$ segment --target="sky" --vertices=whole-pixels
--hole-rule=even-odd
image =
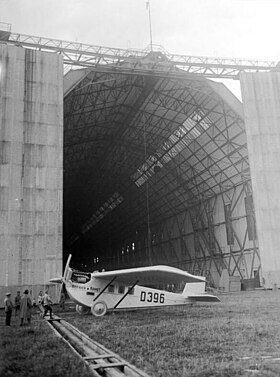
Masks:
[[[172,54],[269,60],[276,61],[280,60],[280,46],[279,42],[280,30],[280,0],[150,0],[150,7],[153,44],[163,47],[168,53]],[[12,32],[17,33],[78,42],[108,47],[144,49],[150,44],[149,13],[147,9],[147,0],[0,0],[0,22],[9,23],[12,27]],[[227,85],[239,96],[239,83],[232,80]]]

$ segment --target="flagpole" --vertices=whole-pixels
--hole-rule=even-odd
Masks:
[[[152,52],[153,50],[152,35],[152,26],[151,19],[150,4],[150,0],[147,0],[146,5],[148,9],[149,15],[149,22],[150,38],[150,46]]]

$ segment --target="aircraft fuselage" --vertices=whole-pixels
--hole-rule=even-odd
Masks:
[[[193,302],[190,298],[184,297],[180,294],[147,287],[140,286],[136,284],[131,286],[121,284],[109,281],[97,279],[94,278],[85,284],[81,283],[69,281],[66,284],[66,288],[69,295],[77,304],[91,308],[96,303],[101,301],[105,303],[107,307],[107,310],[113,310],[145,308],[161,307],[175,305],[182,305]]]

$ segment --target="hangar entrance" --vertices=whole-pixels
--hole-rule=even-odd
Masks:
[[[71,251],[75,267],[87,270],[122,268],[155,264],[166,264],[184,269],[194,274],[206,276],[211,285],[223,289],[223,283],[231,277],[240,279],[244,284],[260,284],[261,258],[268,262],[266,272],[279,270],[275,250],[266,258],[267,237],[260,250],[256,227],[262,230],[263,219],[260,211],[256,221],[254,183],[258,174],[258,157],[254,151],[252,133],[245,129],[243,106],[225,86],[210,79],[239,77],[240,72],[270,71],[277,66],[269,62],[252,62],[170,55],[161,50],[151,51],[121,50],[14,34],[9,31],[0,31],[4,105],[7,114],[17,114],[22,121],[15,122],[12,116],[2,117],[3,138],[0,184],[5,200],[1,201],[1,236],[7,246],[1,252],[3,282],[0,287],[30,285],[38,288],[61,270],[62,244],[61,219],[62,207],[53,205],[53,198],[62,195],[62,164],[59,157],[63,147],[63,244],[64,260]],[[277,139],[272,132],[270,136],[274,144],[274,166],[277,166]],[[10,135],[9,130],[16,125],[21,125],[19,141],[16,132]],[[12,170],[17,172],[18,186],[14,192]],[[249,121],[252,110],[247,102],[245,108]],[[62,97],[64,97],[64,122],[61,121]],[[277,217],[271,208],[268,217],[274,221]],[[17,88],[16,83],[20,83],[16,97],[9,94]],[[11,148],[15,148],[15,155],[18,161],[11,159]],[[250,168],[248,153],[248,134],[250,139]],[[62,57],[66,73],[62,80]],[[275,199],[277,192],[275,184],[271,198]],[[267,176],[266,185],[273,181],[273,176]],[[63,140],[59,137],[63,127]],[[262,198],[258,189],[257,199]],[[10,205],[11,200],[19,200]]]
[[[136,72],[131,64],[124,62],[123,69],[107,68],[106,73],[93,69],[70,70],[65,76],[64,123],[64,253],[71,252],[78,268],[109,269],[161,264],[166,264],[185,269],[192,273],[206,276],[213,285],[218,287],[223,270],[227,270],[230,275],[237,275],[245,279],[251,279],[258,275],[260,264],[256,234],[246,138],[242,105],[224,85],[196,75],[181,71],[166,60],[163,68],[158,74]],[[167,58],[160,52],[149,52],[141,61],[142,68],[159,64]]]

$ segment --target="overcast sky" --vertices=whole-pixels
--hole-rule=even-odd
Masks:
[[[279,42],[280,30],[280,0],[150,0],[150,5],[152,24],[153,43],[162,46],[167,52],[177,54],[222,57],[280,60],[280,46]],[[0,22],[12,23],[12,32],[18,33],[86,43],[96,45],[120,48],[133,48],[142,49],[147,47],[150,41],[148,11],[146,6],[147,0],[0,0]]]

